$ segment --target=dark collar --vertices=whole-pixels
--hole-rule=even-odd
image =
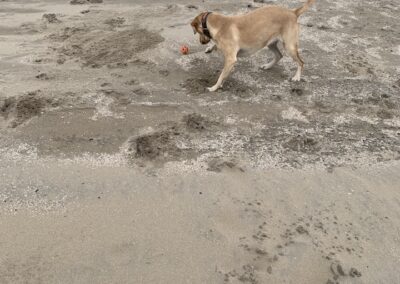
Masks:
[[[211,39],[212,37],[209,30],[207,26],[207,22],[208,16],[213,12],[208,12],[204,14],[202,18],[202,26],[203,34],[206,36]]]

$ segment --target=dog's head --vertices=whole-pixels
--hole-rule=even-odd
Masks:
[[[202,22],[207,13],[208,12],[203,12],[197,16],[192,20],[191,24],[194,34],[198,33],[199,35],[199,37],[200,43],[204,45],[209,43],[211,40],[211,38],[205,35],[202,26]]]

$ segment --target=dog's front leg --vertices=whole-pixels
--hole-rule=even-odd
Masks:
[[[225,56],[225,60],[224,67],[221,73],[217,82],[213,87],[207,89],[211,92],[213,92],[215,91],[221,87],[224,80],[228,77],[234,66],[237,60],[236,55],[236,53],[234,53],[234,55]]]
[[[211,46],[207,47],[207,50],[206,48],[205,53],[212,53],[212,52],[217,50],[217,46],[218,45],[214,44]]]

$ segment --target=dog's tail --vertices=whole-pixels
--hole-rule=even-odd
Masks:
[[[298,8],[294,10],[294,12],[296,15],[298,17],[309,9],[309,7],[316,1],[314,0],[307,0],[307,1],[303,6]]]

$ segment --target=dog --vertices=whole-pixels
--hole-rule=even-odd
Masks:
[[[250,55],[267,46],[273,52],[274,56],[273,60],[265,65],[262,69],[268,69],[274,66],[283,56],[277,46],[278,42],[281,40],[287,53],[296,62],[298,67],[296,73],[292,79],[294,81],[300,81],[301,74],[304,68],[304,62],[298,53],[299,41],[299,25],[297,22],[299,16],[308,10],[315,0],[308,0],[303,6],[293,10],[277,6],[267,6],[256,9],[246,14],[231,16],[226,16],[221,14],[209,12],[204,12],[195,17],[191,23],[194,34],[199,34],[199,39],[201,44],[206,45],[211,41],[215,42],[212,46],[207,48],[205,52],[210,53],[216,50],[220,50],[224,56],[224,67],[215,85],[207,89],[212,92],[222,87],[224,80],[228,77],[237,61],[238,55],[245,54]]]

